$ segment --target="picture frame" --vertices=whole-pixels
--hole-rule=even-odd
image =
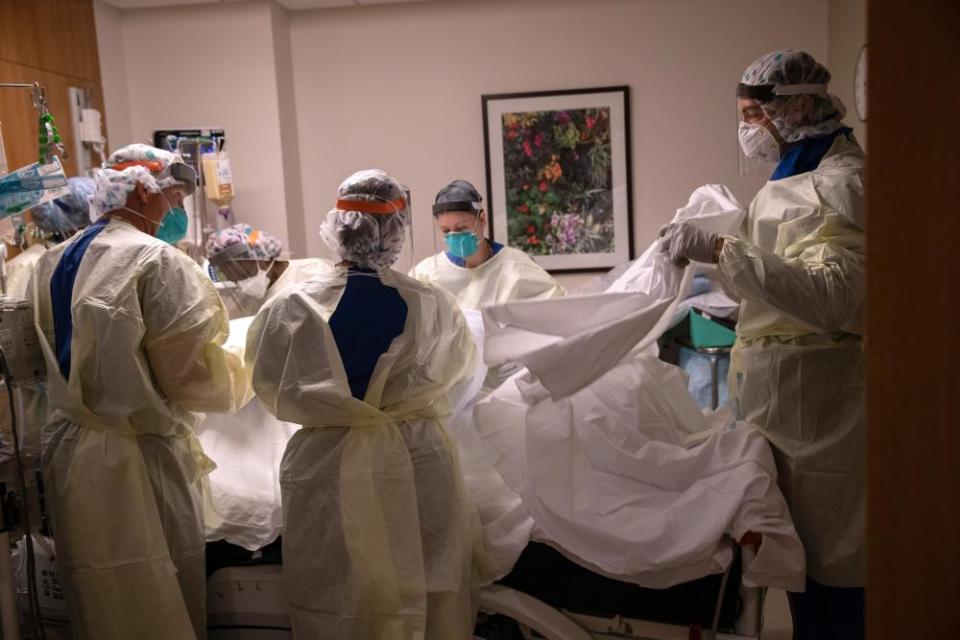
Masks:
[[[491,240],[525,251],[548,272],[559,273],[602,271],[634,259],[631,148],[629,86],[604,87],[520,93],[482,95],[482,103],[489,230]]]

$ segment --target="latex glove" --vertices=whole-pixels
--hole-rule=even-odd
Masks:
[[[706,263],[715,263],[720,239],[718,235],[705,232],[689,222],[667,224],[660,229],[659,236],[660,252],[668,254],[671,260],[680,267],[684,267],[691,261]]]

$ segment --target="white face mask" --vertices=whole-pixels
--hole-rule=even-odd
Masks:
[[[251,277],[236,283],[239,291],[245,295],[259,300],[266,296],[268,290],[270,285],[269,273],[269,268],[266,270],[258,270],[257,275]]]
[[[746,157],[770,163],[777,163],[780,159],[780,144],[766,126],[741,122],[738,131],[739,142]]]
[[[269,272],[270,267],[266,270],[258,270],[257,275],[235,283],[238,300],[238,303],[246,313],[254,313],[258,310],[267,294],[270,284]]]

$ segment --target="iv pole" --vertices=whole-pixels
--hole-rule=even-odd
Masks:
[[[64,147],[49,112],[46,101],[44,88],[37,82],[32,83],[0,83],[0,89],[26,89],[31,91],[33,106],[39,114],[41,131],[40,142],[40,163],[50,162],[54,154],[54,148],[67,158]],[[7,283],[5,265],[0,270],[0,290],[4,296],[7,292]],[[2,256],[5,263],[7,251],[5,246]]]
[[[0,513],[0,625],[4,639],[20,638],[19,619],[16,603],[16,587],[11,563],[10,542],[10,532],[15,524],[6,520],[13,510],[3,509]],[[31,91],[33,104],[39,115],[41,133],[39,154],[41,162],[50,162],[55,149],[64,155],[63,146],[47,107],[44,89],[39,82],[29,83],[0,83],[0,89],[27,89]],[[19,448],[18,427],[15,417],[13,426],[17,471],[23,505],[22,521],[25,531],[28,579],[32,592],[29,596],[31,612],[38,617],[33,621],[37,626],[40,638],[45,638],[35,581],[35,565],[32,536],[27,505],[27,491]],[[14,394],[22,410],[22,402],[19,392],[11,382],[5,356],[0,350],[0,364],[3,370],[3,384],[9,397],[12,418],[16,414]],[[5,487],[0,502],[5,507],[10,503]]]
[[[40,141],[41,145],[41,162],[50,162],[56,148],[65,159],[67,155],[48,108],[45,96],[45,90],[38,81],[33,83],[0,83],[0,89],[30,89],[32,96],[33,106],[40,115],[41,133]],[[49,139],[44,139],[45,135],[49,135]]]
[[[38,96],[43,95],[43,90],[38,81],[33,83],[0,83],[0,88],[12,88],[29,89],[33,92],[34,98],[34,106],[36,107],[38,103]]]
[[[193,201],[195,226],[193,240],[196,244],[198,253],[202,253],[206,244],[206,239],[217,229],[210,223],[207,208],[206,186],[202,160],[202,149],[204,145],[211,144],[217,149],[217,142],[212,137],[199,136],[195,137],[177,137],[176,152],[181,153],[181,145],[194,145],[193,157],[195,161],[198,178],[198,182]]]

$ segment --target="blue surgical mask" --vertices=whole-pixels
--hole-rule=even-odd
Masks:
[[[186,210],[180,207],[171,207],[163,217],[160,225],[156,232],[155,237],[169,244],[174,245],[185,238],[187,234],[188,224],[188,216]]]
[[[444,238],[449,253],[458,258],[465,259],[471,256],[477,252],[479,244],[479,240],[476,234],[471,231],[460,231],[446,234]]]

